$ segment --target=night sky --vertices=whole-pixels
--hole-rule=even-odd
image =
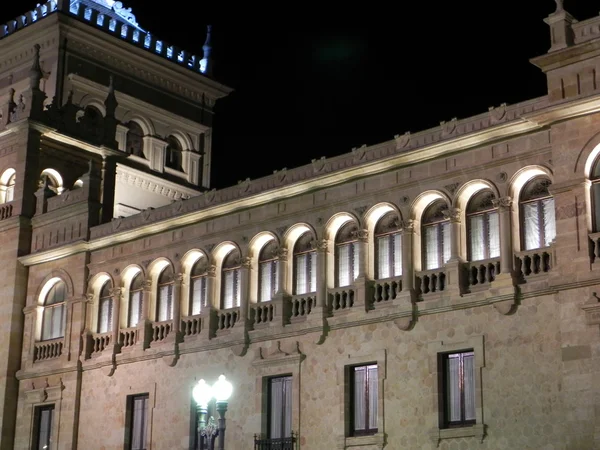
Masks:
[[[337,9],[323,3],[285,2],[263,6],[248,2],[238,10],[235,2],[125,0],[124,5],[132,8],[141,27],[168,42],[200,55],[207,23],[213,24],[214,78],[236,90],[217,104],[213,145],[213,188],[226,187],[248,177],[257,178],[284,167],[291,168],[308,163],[314,158],[341,154],[361,145],[381,142],[408,131],[415,132],[438,125],[440,121],[468,117],[505,102],[510,104],[544,95],[546,91],[545,77],[528,59],[547,52],[550,45],[548,26],[542,22],[556,7],[553,0],[513,1],[449,1],[393,2],[394,7],[374,8],[367,2],[356,8],[353,3],[341,4]],[[600,1],[566,0],[564,8],[580,20],[596,16],[600,10]],[[34,7],[37,1],[3,2],[0,19],[4,22]]]

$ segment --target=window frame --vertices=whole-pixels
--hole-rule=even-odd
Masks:
[[[188,308],[189,316],[201,314],[203,310],[209,306],[208,291],[207,286],[208,272],[207,268],[202,265],[205,263],[205,258],[199,258],[193,265],[190,272],[189,301]],[[200,307],[197,313],[194,312],[194,306],[196,302],[195,293],[195,286],[198,281],[200,283],[199,304]]]
[[[349,237],[347,240],[342,233],[347,232],[353,227],[355,228],[358,226],[353,221],[349,221],[340,227],[336,234],[334,242],[335,277],[335,287],[338,288],[352,286],[357,278],[358,264],[357,258],[360,257],[358,246],[358,237]],[[350,280],[348,284],[342,284],[340,280],[340,266],[341,261],[340,248],[348,247],[349,251],[348,260],[348,279]],[[341,243],[339,239],[345,239]]]
[[[67,319],[67,314],[66,301],[68,297],[68,290],[67,285],[61,278],[53,284],[45,295],[43,305],[41,329],[41,341],[46,341],[64,338]],[[51,333],[50,337],[45,335],[47,315],[51,313],[50,323],[54,323],[54,315],[57,309],[60,309],[61,319],[61,329],[56,336],[55,333]],[[55,302],[48,304],[49,297],[61,283],[64,287],[64,298],[60,301]]]
[[[265,244],[259,253],[258,264],[258,294],[257,299],[259,303],[272,301],[275,296],[279,288],[278,283],[279,260],[277,255],[266,255],[267,251],[276,249],[276,242],[273,240]],[[270,284],[272,288],[270,298],[263,298],[263,271],[269,271]]]
[[[477,209],[473,211],[475,207],[474,203],[480,199],[478,198],[485,194],[490,195],[492,201],[496,199],[494,193],[488,189],[484,189],[474,194],[467,204],[466,212],[467,234],[467,256],[469,261],[484,261],[486,260],[500,258],[500,243],[497,256],[491,256],[491,244],[492,238],[490,223],[490,216],[494,213],[497,217],[497,227],[496,231],[498,238],[498,242],[500,242],[500,229],[499,224],[500,218],[498,208],[492,205],[484,209]],[[471,222],[472,217],[483,216],[483,247],[484,258],[475,260],[473,258],[473,232]]]
[[[549,191],[549,186],[553,185],[549,177],[541,175],[532,178],[524,184],[519,195],[519,216],[520,240],[521,248],[526,251],[539,249],[547,247],[546,242],[546,229],[547,222],[544,213],[543,200],[552,200],[554,215],[555,213],[555,204],[553,195]],[[525,221],[525,214],[524,205],[529,204],[536,204],[537,222],[539,231],[538,238],[539,247],[527,249],[527,241]],[[545,187],[548,191],[548,195],[540,196],[536,196],[532,198],[523,198],[528,194],[528,190],[534,183],[543,182],[544,180],[549,184]],[[554,218],[555,227],[553,241],[556,237],[556,215]]]
[[[183,147],[178,139],[175,136],[171,135],[166,138],[167,145],[165,147],[165,154],[164,167],[180,172],[184,171],[183,170]]]
[[[128,299],[127,324],[127,328],[133,328],[138,326],[143,319],[143,312],[142,308],[144,299],[144,278],[142,272],[138,272],[132,279],[129,286]],[[132,325],[132,314],[133,308],[131,307],[135,299],[133,297],[134,295],[139,293],[138,306],[138,317],[136,323]],[[133,289],[134,283],[139,276],[141,281],[139,288]]]
[[[460,407],[461,419],[457,421],[451,421],[449,417],[450,391],[448,373],[449,357],[453,355],[459,355],[459,365],[461,369],[459,384],[464,385],[464,355],[474,356],[474,349],[463,349],[465,350],[438,353],[438,364],[441,368],[438,372],[438,388],[441,393],[439,396],[439,423],[441,429],[468,427],[476,424],[476,419],[465,419],[466,408],[465,401],[465,387],[460,388]],[[472,395],[475,396],[475,384],[472,387]],[[473,382],[475,378],[475,374],[473,374]],[[475,373],[475,366],[473,370]]]
[[[126,401],[126,412],[125,435],[125,441],[124,446],[126,450],[147,450],[149,447],[149,440],[148,436],[149,422],[151,418],[150,403],[150,393],[140,393],[138,394],[128,395]],[[136,399],[144,399],[144,409],[142,417],[142,428],[139,436],[145,445],[140,448],[133,448],[135,428],[135,403]]]
[[[112,282],[109,280],[107,280],[100,289],[98,296],[98,312],[97,329],[97,333],[101,334],[111,332],[113,329],[114,300],[112,296],[110,291],[112,288]],[[102,331],[103,326],[102,317],[102,312],[104,304],[108,304],[108,317],[106,325],[106,330]],[[108,285],[108,295],[103,296],[104,290]]]
[[[291,433],[293,433],[293,397],[294,389],[293,382],[294,382],[292,374],[282,374],[274,376],[265,377],[267,394],[266,423],[267,435],[268,439],[283,439],[291,437]],[[272,407],[273,391],[273,387],[272,382],[279,379],[290,381],[290,385],[286,387],[284,384],[283,389],[290,389],[289,394],[290,404],[285,403],[285,391],[284,394],[284,407],[277,413],[281,415],[281,435],[278,437],[273,437],[272,420],[274,412]],[[286,431],[285,418],[287,413],[289,413],[290,425],[290,434],[286,436]]]
[[[125,136],[125,154],[132,155],[138,157],[144,158],[144,131],[141,125],[134,120],[131,120],[127,125],[128,130]],[[134,142],[139,141],[139,148],[131,147],[130,149],[130,136],[134,136],[139,139],[135,139]]]
[[[156,279],[156,303],[155,320],[158,322],[173,320],[174,310],[174,303],[177,299],[174,299],[174,293],[175,275],[172,266],[166,266],[161,270]],[[163,302],[166,302],[166,317],[161,318],[161,307],[163,306]],[[162,280],[163,276],[168,278],[166,280]],[[166,292],[166,298],[164,298],[165,292]],[[166,291],[163,290],[166,286]]]
[[[370,428],[370,420],[372,417],[372,411],[370,411],[370,402],[372,394],[370,393],[369,386],[370,382],[369,377],[370,369],[376,368],[377,378],[378,376],[378,367],[377,363],[368,363],[359,365],[348,366],[347,376],[349,377],[349,414],[349,432],[351,437],[368,436],[378,434],[378,428]],[[357,395],[356,386],[356,373],[357,369],[365,369],[365,390],[360,394],[364,395],[365,413],[365,428],[362,430],[357,430],[355,421],[356,411],[356,399]],[[379,409],[378,400],[377,402],[377,415]],[[377,396],[379,397],[379,390],[378,388]]]
[[[53,447],[54,427],[56,412],[56,407],[54,403],[49,403],[40,405],[34,406],[33,419],[33,423],[32,444],[34,445],[33,450],[38,450],[45,449],[52,450]],[[42,415],[44,411],[51,411],[50,417],[48,425],[46,447],[42,446],[40,441],[41,435],[41,427]]]
[[[423,264],[423,270],[436,270],[442,268],[447,262],[451,256],[449,253],[448,260],[444,261],[444,249],[445,245],[444,236],[445,227],[448,227],[448,234],[450,235],[451,231],[450,226],[450,220],[446,217],[437,219],[435,215],[431,220],[429,216],[434,214],[433,210],[442,212],[446,208],[448,208],[446,201],[442,199],[438,199],[429,204],[425,209],[422,216],[421,231],[422,240],[421,245],[422,249],[421,253]],[[426,229],[434,229],[437,236],[437,267],[427,267],[428,263],[427,253],[428,247]],[[451,235],[448,239],[452,239]]]
[[[237,308],[241,307],[241,298],[242,294],[241,289],[241,261],[239,261],[239,250],[233,249],[227,254],[223,260],[221,270],[221,290],[220,309],[224,310]],[[232,293],[233,291],[232,305],[228,309],[225,305],[226,285],[227,281],[226,274],[229,272],[233,272],[232,285]],[[229,258],[232,258],[231,268],[225,265],[229,262]],[[236,256],[233,252],[237,252],[237,260],[233,257]]]
[[[308,295],[316,292],[317,258],[317,253],[316,249],[299,249],[299,245],[304,244],[303,238],[307,236],[310,238],[314,238],[312,232],[306,231],[295,241],[293,253],[293,295]],[[307,289],[303,292],[299,292],[298,279],[298,272],[300,267],[299,258],[306,256],[303,266],[304,276],[306,281]],[[313,287],[313,276],[315,281]]]

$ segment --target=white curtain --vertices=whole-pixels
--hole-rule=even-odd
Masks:
[[[135,397],[133,401],[132,437],[131,448],[133,450],[146,450],[146,419],[147,397]]]
[[[223,272],[224,306],[223,304],[224,309],[234,308],[240,306],[240,297],[241,289],[239,277],[240,273],[240,269],[234,269]]]
[[[453,354],[448,356],[447,367],[447,372],[448,406],[447,404],[448,412],[448,422],[457,422],[461,421],[461,385],[460,362],[460,354]]]
[[[347,286],[351,284],[353,280],[351,280],[352,266],[352,244],[346,244],[337,246],[338,266],[338,287],[342,287]]]
[[[393,247],[394,255],[393,253],[394,269],[394,276],[402,276],[402,235],[400,233],[392,235],[393,243]]]
[[[449,222],[445,222],[440,224],[442,231],[442,245],[443,243],[442,265],[448,262],[451,256],[451,227]]]
[[[173,285],[159,286],[158,299],[158,313],[157,320],[162,321],[171,320],[173,312],[173,301],[172,297],[173,293]]]
[[[358,243],[356,242],[351,243],[352,249],[352,271],[353,277],[349,284],[352,284],[357,277],[358,279],[359,269],[359,257],[362,257],[362,255],[359,255],[358,247]]]
[[[292,377],[278,377],[270,379],[270,390],[269,413],[270,418],[269,427],[271,439],[277,439],[291,436],[292,404]]]
[[[369,429],[373,430],[378,428],[377,424],[378,406],[378,384],[377,365],[368,366],[367,370],[368,378],[368,390],[369,412]]]
[[[526,250],[536,249],[541,247],[540,242],[540,231],[538,209],[538,205],[537,201],[532,203],[526,203],[522,205],[523,215],[523,222],[524,244]]]
[[[47,340],[59,338],[64,336],[64,326],[66,314],[66,309],[64,303],[57,306],[45,308],[43,313],[42,340]]]
[[[295,293],[298,295],[301,295],[309,292],[308,282],[309,262],[309,254],[305,253],[304,254],[296,255],[295,259],[296,279]]]
[[[543,199],[542,202],[544,222],[544,231],[545,239],[544,246],[549,246],[551,242],[555,239],[556,235],[555,211],[554,206],[554,198]]]
[[[496,258],[500,257],[500,241],[499,220],[499,216],[497,212],[492,212],[487,214],[488,220],[489,249],[489,258]]]
[[[388,278],[393,276],[391,269],[390,262],[390,241],[392,236],[388,235],[386,236],[382,236],[377,239],[378,249],[378,278],[383,279]]]
[[[475,420],[475,378],[474,355],[473,353],[465,353],[463,356],[464,388],[465,414],[465,420]]]
[[[141,317],[143,296],[143,291],[135,291],[130,294],[129,310],[129,314],[128,327],[136,327]]]
[[[367,385],[367,378],[366,367],[354,367],[354,431],[361,431],[366,429],[366,425],[365,421],[366,417],[366,405],[365,401]]]
[[[484,227],[484,215],[477,215],[475,216],[469,217],[470,245],[471,255],[471,261],[476,261],[485,259]]]
[[[192,282],[192,302],[191,315],[200,314],[203,308],[207,306],[206,291],[206,276],[199,276],[201,277],[194,278]]]
[[[278,261],[267,261],[269,262],[260,263],[259,271],[260,275],[260,286],[259,301],[264,302],[272,300],[273,296],[278,291]]]
[[[38,435],[38,439],[36,450],[50,450],[51,442],[51,436],[54,407],[45,407],[40,411],[39,424]]]
[[[112,298],[104,298],[100,299],[99,310],[99,320],[98,333],[106,333],[112,329]]]

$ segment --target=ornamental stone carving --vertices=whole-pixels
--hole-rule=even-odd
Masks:
[[[311,248],[317,251],[318,252],[327,252],[328,248],[328,243],[327,239],[323,239],[319,240],[312,240],[311,243]]]
[[[447,209],[442,211],[442,213],[446,219],[450,220],[452,222],[460,222],[460,218],[461,210],[458,208],[449,208]]]
[[[507,197],[503,197],[496,199],[492,199],[493,206],[501,210],[508,210],[510,209],[512,204],[512,200],[510,197],[506,196]]]
[[[118,299],[121,297],[122,289],[119,287],[115,288],[113,288],[109,290],[109,295],[114,298]]]
[[[352,231],[352,236],[360,241],[365,242],[369,241],[368,240],[368,230],[364,229],[360,229],[353,232]]]
[[[208,277],[215,277],[216,275],[216,266],[211,264],[207,269],[206,273]]]
[[[288,258],[288,254],[289,252],[287,247],[280,247],[275,251],[275,255],[278,259],[282,260],[286,260]]]
[[[410,233],[414,232],[414,229],[415,225],[414,220],[410,219],[406,220],[401,221],[399,225],[403,232],[407,232]]]

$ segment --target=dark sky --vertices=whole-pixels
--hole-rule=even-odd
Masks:
[[[384,7],[361,2],[358,9],[349,2],[335,8],[325,3],[283,2],[262,6],[250,1],[238,10],[235,2],[125,0],[124,4],[132,8],[142,27],[168,42],[200,55],[207,23],[213,24],[213,55],[216,61],[214,75],[217,80],[235,89],[234,93],[217,104],[213,148],[213,187],[222,188],[248,177],[257,178],[284,167],[291,168],[308,163],[314,158],[338,155],[363,144],[376,144],[408,131],[415,132],[438,125],[440,121],[468,117],[505,102],[511,104],[546,94],[545,76],[528,59],[545,53],[549,47],[549,29],[542,21],[556,6],[553,0],[513,1],[449,1],[391,2],[395,7]],[[600,9],[600,2],[587,0],[565,0],[565,8],[579,20],[595,16]],[[3,22],[35,6],[36,1],[19,1],[3,5],[0,16]]]

